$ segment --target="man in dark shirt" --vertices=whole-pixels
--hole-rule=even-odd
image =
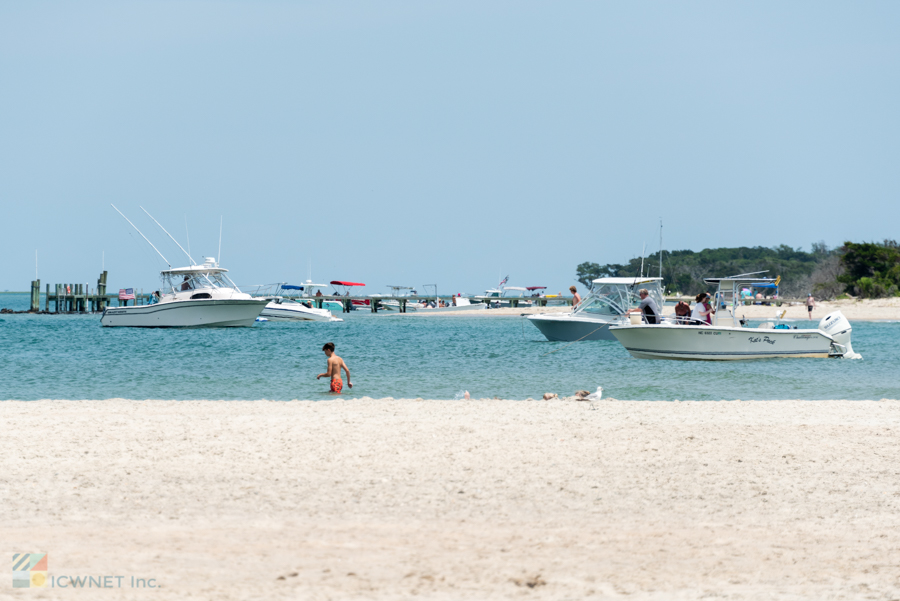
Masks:
[[[645,319],[648,324],[655,325],[659,323],[660,311],[654,299],[650,297],[647,289],[642,289],[638,291],[641,299],[639,306],[628,311],[628,313],[634,313],[638,312],[642,313]]]

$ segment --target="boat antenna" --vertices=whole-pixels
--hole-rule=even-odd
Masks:
[[[646,247],[646,242],[644,242],[642,247],[641,266],[640,273],[640,277],[643,278],[644,258]]]
[[[186,233],[188,248],[188,254],[190,254],[190,248],[189,233],[187,221],[186,217],[186,213],[184,216],[185,221]]]
[[[162,229],[176,244],[188,257],[190,260],[192,265],[197,265],[191,256],[177,241],[152,215],[150,215],[148,211],[141,206],[139,207]]]
[[[223,216],[220,215],[220,230],[219,243],[218,248],[217,265],[220,265],[221,249],[222,230]]]
[[[171,265],[168,261],[162,254],[136,226],[119,210],[115,206],[111,204],[111,205],[149,244],[156,251],[169,267],[171,267]]]
[[[659,239],[660,243],[659,246],[659,277],[662,278],[662,229],[663,227],[662,220],[660,217],[660,234]]]

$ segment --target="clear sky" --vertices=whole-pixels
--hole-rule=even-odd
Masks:
[[[557,292],[572,283],[579,262],[622,262],[658,247],[658,219],[663,218],[665,249],[788,244],[808,249],[813,241],[876,240],[899,237],[900,4],[893,2],[355,2],[177,1],[169,2],[4,2],[0,16],[0,289],[27,290],[37,249],[42,282],[96,282],[104,252],[111,286],[154,288],[161,262],[109,205],[117,204],[177,266],[188,261],[138,209],[143,205],[186,246],[185,220],[194,257],[216,254],[220,214],[224,219],[222,261],[239,284],[305,280],[310,261],[314,280],[351,279],[369,284],[363,292],[384,292],[386,284],[438,284],[440,292],[480,292],[508,274],[512,285],[545,285]]]

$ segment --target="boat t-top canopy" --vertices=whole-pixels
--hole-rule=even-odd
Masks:
[[[766,278],[735,276],[728,276],[730,277],[714,278],[704,278],[704,282],[711,285],[718,284],[725,282],[729,282],[747,285],[757,287],[777,287],[780,283],[780,277],[776,278]]]
[[[637,276],[633,277],[611,277],[599,278],[592,281],[593,284],[610,285],[635,285],[645,283],[650,283],[663,280],[661,277],[640,277]]]
[[[401,286],[387,285],[387,287],[392,289],[399,290],[412,290],[415,288],[408,286]]]
[[[363,283],[357,283],[346,281],[331,281],[330,283],[331,285],[352,286],[365,286],[365,284]]]
[[[530,290],[530,288],[519,287],[511,286],[505,286],[504,289],[505,290],[523,291]]]
[[[542,290],[548,288],[545,286],[530,286],[532,287],[527,287],[526,290],[531,291],[538,290]]]
[[[300,286],[283,284],[282,283],[281,288],[287,290],[304,290],[304,286]]]
[[[212,267],[208,265],[194,265],[194,266],[175,268],[161,271],[161,275],[183,275],[206,274],[226,273],[229,270],[217,267]]]

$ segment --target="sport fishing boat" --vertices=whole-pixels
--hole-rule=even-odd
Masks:
[[[638,291],[643,288],[647,289],[650,297],[654,300],[661,311],[663,306],[662,279],[658,277],[607,277],[593,280],[591,292],[569,313],[549,313],[526,316],[528,320],[539,329],[549,341],[611,340],[615,339],[609,328],[639,302]]]
[[[848,320],[838,310],[826,315],[819,323],[817,329],[796,329],[784,324],[774,325],[769,321],[758,327],[744,327],[747,321],[737,317],[736,311],[740,304],[740,290],[742,286],[764,280],[758,277],[733,276],[726,278],[711,278],[704,281],[718,287],[714,305],[716,309],[711,325],[692,325],[693,322],[684,323],[670,316],[658,325],[643,324],[639,315],[633,314],[630,319],[608,327],[612,334],[635,358],[651,359],[704,360],[729,360],[798,357],[824,358],[828,357],[861,358],[852,348],[850,341],[852,329]]]
[[[107,307],[101,318],[101,325],[105,327],[247,327],[252,326],[269,301],[253,297],[243,292],[228,278],[226,269],[220,268],[214,259],[208,257],[203,264],[160,271],[161,283],[158,302],[146,305],[119,307]]]
[[[304,286],[280,284],[273,295],[265,297],[269,301],[259,316],[270,321],[307,321],[330,322],[343,322],[341,318],[334,317],[329,309],[323,308],[315,308],[312,300],[304,300],[290,297],[295,291],[300,292],[304,291]]]
[[[116,307],[107,307],[101,317],[101,325],[105,327],[251,327],[268,301],[255,298],[239,289],[226,275],[227,270],[219,267],[218,259],[206,258],[202,265],[197,265],[191,256],[159,222],[142,207],[141,208],[175,243],[192,263],[189,267],[172,268],[171,264],[144,234],[115,206],[111,205],[144,239],[170,268],[160,271],[161,287],[154,295],[157,301],[147,305]],[[221,253],[221,228],[219,247]]]

